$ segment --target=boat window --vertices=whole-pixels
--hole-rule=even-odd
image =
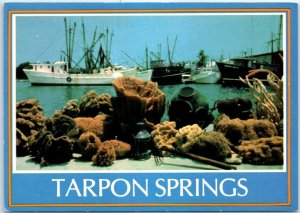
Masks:
[[[248,67],[252,67],[252,61],[248,61]]]
[[[34,66],[34,70],[36,71],[37,70],[37,66]]]
[[[52,66],[48,66],[48,69],[52,68],[50,67]]]
[[[42,65],[39,67],[42,68]]]
[[[51,71],[54,72],[54,66],[51,66]]]

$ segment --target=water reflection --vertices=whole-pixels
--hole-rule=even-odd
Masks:
[[[55,110],[63,108],[67,101],[74,99],[80,100],[84,94],[91,90],[95,90],[97,94],[106,93],[115,96],[116,94],[113,86],[47,86],[31,86],[29,81],[17,81],[16,99],[19,101],[31,98],[37,98],[40,104],[44,110],[44,115],[49,116],[53,114]],[[220,99],[239,98],[250,98],[249,89],[245,87],[246,88],[224,87],[219,84],[190,84],[186,85],[183,84],[179,85],[173,85],[159,86],[162,92],[166,94],[168,101],[174,96],[179,89],[186,86],[190,86],[201,93],[202,95],[206,97],[210,108],[212,108],[215,102]],[[167,111],[167,107],[162,120],[168,120]]]

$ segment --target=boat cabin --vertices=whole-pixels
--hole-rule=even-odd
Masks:
[[[32,69],[33,71],[44,72],[61,73],[68,72],[68,69],[67,62],[58,61],[53,64],[47,63],[35,63],[30,65],[32,65]]]
[[[234,65],[242,67],[248,67],[253,69],[257,69],[258,67],[257,68],[257,63],[255,59],[251,58],[233,58],[235,59],[230,59],[232,60]]]
[[[151,60],[150,63],[150,67],[153,68],[165,67],[166,66],[164,62],[164,60]]]

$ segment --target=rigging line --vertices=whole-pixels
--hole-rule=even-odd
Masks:
[[[37,58],[37,61],[45,54],[50,47],[54,43],[57,38],[58,33],[60,29],[60,24],[58,24],[57,27],[56,31],[53,37],[52,38],[52,39],[42,52],[38,55],[40,56],[35,57]]]

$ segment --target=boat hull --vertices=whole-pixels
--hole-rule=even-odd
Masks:
[[[118,77],[119,77],[123,76],[119,73],[115,73],[109,74],[110,75],[100,73],[90,74],[79,74],[59,73],[37,72],[38,71],[28,70],[24,69],[24,71],[32,85],[111,85],[114,80]]]
[[[178,84],[182,83],[182,75],[185,74],[190,74],[190,70],[188,69],[186,69],[182,66],[171,65],[171,66],[160,67],[156,67],[152,68],[153,70],[151,81],[156,82],[159,84],[163,85],[174,84]]]
[[[141,71],[134,68],[129,69],[122,71],[103,71],[99,73],[92,73],[84,74],[80,73],[74,74],[76,73],[59,72],[61,73],[53,72],[37,71],[28,69],[24,69],[24,71],[32,85],[111,85],[114,80],[118,77],[124,76],[135,77],[139,78],[145,81],[150,81],[152,76],[152,70],[145,70]]]
[[[192,81],[196,83],[207,84],[213,84],[217,83],[220,79],[220,77],[221,77],[219,72],[204,72],[197,74],[192,77]]]
[[[221,62],[216,62],[217,65],[222,77],[222,83],[226,85],[233,85],[244,84],[240,81],[240,77],[244,79],[245,79],[246,75],[248,75],[250,70],[259,69],[266,69],[271,71],[279,77],[281,78],[282,76],[282,67],[279,66],[281,65],[264,65],[258,64],[256,67],[240,66],[233,64],[229,64]],[[248,78],[251,81],[253,77],[254,77],[263,81],[266,81],[267,77],[267,73],[259,73],[254,76]]]
[[[135,77],[145,81],[151,81],[153,70],[151,69],[147,69],[149,70],[141,70],[137,71]]]
[[[173,74],[157,76],[152,76],[152,81],[158,83],[160,85],[178,84],[180,84],[182,83],[182,74],[180,73],[178,74]]]

